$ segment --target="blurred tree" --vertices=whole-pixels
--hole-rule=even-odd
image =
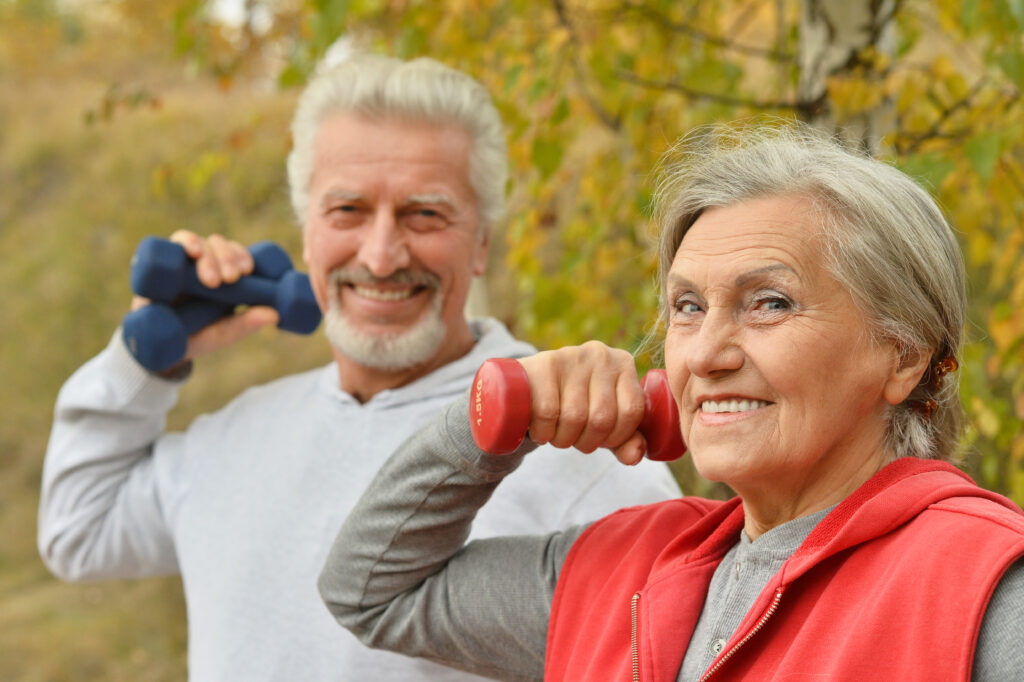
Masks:
[[[970,442],[981,455],[967,466],[986,485],[1024,499],[1024,377],[1020,357],[1024,335],[1021,216],[1024,211],[1024,127],[1020,94],[1024,73],[1024,4],[1019,0],[729,0],[718,2],[651,0],[449,0],[443,3],[408,0],[239,0],[235,3],[194,0],[91,0],[147,38],[160,35],[192,72],[212,73],[225,89],[236,79],[272,76],[283,88],[302,84],[339,39],[353,49],[380,50],[406,57],[427,53],[474,74],[494,92],[509,129],[514,178],[505,243],[495,254],[516,277],[490,277],[492,308],[525,335],[545,347],[594,338],[639,350],[655,315],[648,221],[651,171],[675,138],[696,124],[767,113],[803,119],[838,131],[929,184],[961,231],[972,279],[972,342],[964,359],[964,405],[972,419]],[[58,16],[53,29],[69,41],[82,32],[79,20],[53,2],[5,1],[6,9],[23,17]],[[159,103],[158,95],[144,88],[119,89],[116,82],[90,116],[109,116],[117,107]],[[641,364],[656,361],[644,350]],[[223,8],[235,7],[230,22]]]
[[[55,394],[62,380],[105,342],[127,304],[127,284],[117,277],[139,237],[187,225],[201,232],[221,231],[245,241],[274,237],[299,251],[283,185],[288,119],[296,91],[334,46],[409,56],[430,55],[473,74],[493,92],[508,127],[512,168],[509,219],[488,282],[492,310],[537,345],[550,347],[594,338],[637,350],[639,365],[658,362],[643,340],[657,315],[650,207],[652,170],[678,137],[696,124],[766,114],[806,120],[838,131],[920,179],[934,192],[960,231],[969,271],[972,315],[963,366],[963,402],[972,422],[967,442],[977,453],[965,466],[982,484],[1024,502],[1024,123],[1020,93],[1024,83],[1024,0],[387,0],[238,0],[228,21],[229,0],[0,0],[0,249],[0,287],[9,293],[0,348],[5,421],[0,433],[0,635],[0,678],[24,680],[181,680],[185,670],[183,610],[176,581],[86,586],[58,585],[38,562],[33,538],[40,463]],[[171,427],[219,405],[251,382],[322,361],[322,345],[268,334],[227,357],[211,357],[186,389]],[[686,491],[725,494],[701,487],[688,464],[676,470]]]
[[[1024,4],[1018,0],[731,0],[716,2],[652,0],[531,1],[523,0],[451,0],[441,3],[406,0],[318,0],[278,2],[244,2],[244,27],[262,26],[260,40],[242,40],[234,64],[268,64],[284,87],[301,84],[340,37],[357,49],[380,50],[406,57],[429,54],[476,75],[494,92],[509,128],[514,182],[503,260],[513,278],[491,277],[492,305],[522,333],[541,345],[552,346],[593,338],[637,349],[656,314],[649,220],[650,171],[675,139],[693,125],[766,113],[803,119],[835,130],[922,180],[937,195],[961,233],[971,275],[971,342],[963,362],[963,401],[972,421],[969,443],[978,454],[966,466],[983,484],[1024,500],[1024,375],[1021,358],[1024,335],[1024,235],[1024,123],[1020,94],[1024,76]],[[189,58],[210,61],[208,54],[193,48]],[[179,3],[197,13],[200,5]],[[655,361],[641,353],[641,364]]]

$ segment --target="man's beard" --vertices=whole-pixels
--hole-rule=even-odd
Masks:
[[[374,277],[362,267],[333,269],[328,278],[328,309],[324,317],[324,330],[331,345],[356,362],[367,367],[388,371],[401,371],[425,363],[436,354],[448,331],[441,316],[443,303],[440,291],[440,282],[436,275],[420,271],[403,270],[385,278]],[[341,305],[339,291],[341,287],[351,283],[372,285],[391,284],[425,286],[430,292],[430,306],[421,319],[402,332],[385,335],[372,335],[358,329],[351,323]]]

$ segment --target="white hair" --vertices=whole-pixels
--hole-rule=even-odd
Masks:
[[[826,268],[849,292],[870,323],[872,339],[892,341],[907,359],[930,353],[933,364],[951,355],[959,359],[966,316],[965,275],[962,256],[955,235],[931,196],[911,178],[889,165],[848,148],[825,133],[805,125],[793,123],[773,126],[721,125],[698,129],[681,140],[671,154],[675,159],[656,192],[662,229],[659,251],[660,283],[662,287],[683,237],[706,208],[723,207],[766,196],[796,195],[808,198],[816,208],[826,246]],[[890,410],[886,441],[895,455],[955,459],[964,419],[958,396],[958,373],[934,382],[931,368],[905,402]],[[938,406],[928,418],[918,408],[930,399]]]
[[[293,146],[288,158],[287,167],[293,209],[300,225],[305,223],[318,132],[325,118],[335,113],[353,113],[375,118],[389,118],[458,126],[470,135],[469,182],[476,195],[482,234],[498,223],[504,214],[505,191],[508,175],[506,141],[500,117],[487,91],[470,76],[426,57],[407,61],[375,55],[362,54],[351,57],[315,75],[300,97],[292,123]]]

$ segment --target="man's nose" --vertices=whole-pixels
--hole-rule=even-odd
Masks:
[[[386,277],[401,269],[408,267],[410,263],[410,257],[406,236],[392,212],[379,209],[365,229],[359,251],[359,260],[375,277]]]

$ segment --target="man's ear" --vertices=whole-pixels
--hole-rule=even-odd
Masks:
[[[909,349],[895,347],[895,351],[897,356],[894,368],[889,377],[884,388],[884,397],[889,404],[896,405],[903,402],[920,383],[929,367],[932,357],[932,353],[923,349]]]
[[[310,261],[310,248],[308,236],[308,227],[305,225],[302,226],[302,258],[307,270],[309,269]]]
[[[478,277],[483,275],[486,270],[488,259],[489,247],[491,231],[490,226],[486,226],[482,230],[474,250],[472,261],[472,269],[473,275]]]

